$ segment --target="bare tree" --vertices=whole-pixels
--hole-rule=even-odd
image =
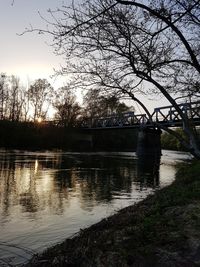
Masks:
[[[45,79],[37,79],[30,87],[28,91],[28,95],[30,99],[30,103],[32,104],[33,110],[33,120],[35,121],[39,118],[45,119],[53,94],[53,89],[49,82]]]
[[[26,100],[23,98],[22,91],[22,87],[21,87],[19,78],[13,75],[9,76],[5,74],[1,74],[0,83],[0,116],[1,120],[5,120],[3,119],[14,121],[18,121],[22,119],[22,103]]]
[[[1,120],[5,119],[6,111],[6,103],[8,99],[8,77],[5,73],[1,73],[0,76],[0,118]]]
[[[31,107],[30,99],[31,101],[30,96],[31,98],[30,92],[26,87],[22,87],[22,104],[21,102],[22,106],[22,118],[23,116],[22,120],[26,122],[27,121],[30,119],[31,108],[30,105]]]
[[[21,115],[22,109],[22,102],[23,100],[21,98],[21,91],[19,78],[13,75],[10,78],[9,98],[9,120],[14,121],[19,121]]]
[[[72,91],[68,90],[68,88],[64,87],[62,87],[57,90],[56,99],[53,104],[53,105],[56,110],[55,119],[58,120],[59,120],[59,124],[65,127],[72,127],[76,125],[77,123],[78,117],[80,116],[81,112],[81,108],[79,104],[77,103],[76,98]]]
[[[84,87],[95,88],[101,87],[108,95],[111,91],[117,96],[128,95],[142,106],[151,120],[151,116],[147,108],[136,98],[135,93],[152,94],[161,93],[176,109],[183,121],[183,128],[187,138],[184,138],[171,129],[164,129],[176,136],[182,143],[195,157],[200,158],[200,148],[194,130],[188,117],[180,108],[174,98],[184,96],[195,99],[200,96],[199,90],[200,56],[199,38],[200,26],[200,0],[160,0],[156,1],[148,0],[144,1],[102,0],[86,0],[80,5],[64,6],[55,12],[49,10],[54,21],[49,22],[47,30],[42,31],[52,34],[56,53],[63,54],[66,59],[66,65],[61,69],[61,73],[73,74],[72,76],[75,80],[74,84]]]
[[[103,95],[101,94],[101,90],[97,89],[96,90],[94,89],[95,90],[90,90],[85,94],[84,99],[85,111],[85,115],[92,118],[94,117],[98,117],[109,116],[113,114],[120,114],[124,112],[130,111],[134,111],[134,107],[127,106],[124,102],[120,102],[118,98],[114,95],[108,95],[110,96]]]

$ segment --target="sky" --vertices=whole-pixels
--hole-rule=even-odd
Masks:
[[[47,78],[55,89],[65,84],[65,78],[50,79],[50,76],[54,73],[53,69],[59,69],[59,66],[63,64],[63,58],[60,56],[56,56],[53,52],[53,48],[49,45],[51,42],[50,36],[46,35],[39,35],[36,33],[27,33],[21,36],[19,36],[30,24],[35,28],[45,28],[46,23],[41,18],[38,13],[39,12],[45,17],[49,8],[54,9],[62,4],[63,0],[14,0],[14,5],[12,0],[0,0],[0,72],[16,75],[25,83],[32,81],[38,78]],[[141,99],[151,110],[158,105],[155,100],[150,100],[146,99]],[[169,104],[164,100],[159,98],[159,106]],[[66,0],[65,3],[71,3],[71,0]],[[75,3],[79,1],[81,0],[75,0]],[[81,102],[81,95],[79,99]]]
[[[31,24],[33,27],[40,28],[45,28],[45,22],[39,17],[38,11],[45,16],[49,7],[53,9],[60,5],[62,1],[56,0],[14,0],[14,4],[12,4],[13,0],[1,0],[0,4],[0,72],[17,75],[23,79],[27,79],[33,80],[37,78],[47,78],[53,74],[53,68],[59,68],[59,65],[62,64],[62,58],[53,54],[53,48],[48,45],[51,41],[48,35],[39,35],[35,33],[27,33],[22,36],[17,35],[21,33]],[[55,81],[55,83],[59,83],[59,81]]]

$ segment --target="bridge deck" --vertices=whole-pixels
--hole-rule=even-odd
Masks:
[[[81,128],[90,129],[116,129],[129,128],[152,127],[152,124],[149,120],[146,114],[136,114],[133,112],[127,112],[120,114],[114,114],[110,116],[98,118],[92,118],[84,120],[81,125]],[[169,127],[177,127],[182,125],[182,120],[179,114],[172,105],[163,107],[155,108],[152,114],[152,119],[153,123],[155,123]],[[187,116],[190,121],[190,123],[196,126],[200,126],[200,101],[196,101],[198,102],[180,104],[179,107],[181,109],[185,116]]]

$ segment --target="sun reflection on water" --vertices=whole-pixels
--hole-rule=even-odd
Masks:
[[[143,173],[138,168],[136,159],[132,153],[128,158],[121,155],[116,156],[77,154],[69,154],[58,152],[0,152],[0,221],[1,241],[6,242],[11,246],[15,243],[21,246],[39,251],[50,245],[60,241],[83,228],[114,212],[118,209],[136,202],[140,200],[157,188],[169,183],[174,179],[175,167],[168,164],[166,168],[163,164],[156,177],[152,177],[151,173]],[[11,257],[13,252],[10,248],[6,254],[1,252],[0,246],[0,259],[3,257]],[[20,257],[28,257],[22,249]]]

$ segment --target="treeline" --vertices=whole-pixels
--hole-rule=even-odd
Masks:
[[[76,126],[82,119],[94,117],[108,116],[114,113],[122,113],[128,111],[134,111],[134,107],[127,106],[125,103],[119,101],[118,97],[111,95],[105,96],[98,90],[90,90],[84,95],[82,107],[77,101],[76,96],[72,90],[64,86],[55,90],[46,79],[38,79],[29,84],[25,87],[20,81],[20,79],[13,75],[9,76],[2,73],[0,75],[0,147],[11,148],[34,149],[49,149],[54,148],[80,151],[91,150],[91,146],[82,138],[84,135]],[[93,150],[116,151],[132,151],[136,150],[137,144],[137,130],[104,130],[93,132]],[[164,132],[161,137],[162,149],[183,150],[184,149],[176,138]],[[46,120],[55,121],[59,122],[59,127],[53,124],[41,122]],[[181,129],[176,129],[179,134],[184,135]],[[197,135],[200,136],[200,131],[197,131]]]
[[[125,103],[119,101],[118,97],[111,95],[107,96],[101,95],[100,90],[93,90],[89,91],[84,95],[82,107],[78,102],[76,96],[72,90],[64,86],[55,90],[46,79],[38,79],[25,86],[20,82],[20,79],[13,75],[9,76],[1,72],[0,77],[0,147],[8,148],[31,149],[49,149],[54,148],[79,151],[86,150],[103,150],[114,151],[127,150],[134,147],[132,143],[136,138],[130,133],[133,131],[112,131],[108,132],[94,133],[93,144],[93,148],[85,141],[84,134],[80,129],[76,128],[80,121],[86,118],[108,116],[115,113],[119,114],[128,111],[133,111],[135,108],[127,106]],[[129,146],[125,144],[129,142]]]
[[[133,108],[128,106],[124,103],[120,102],[116,96],[102,96],[99,90],[92,90],[85,94],[83,98],[83,103],[82,107],[77,101],[76,94],[66,86],[64,86],[55,90],[49,82],[45,79],[38,79],[25,86],[21,83],[19,78],[13,75],[9,76],[1,72],[0,77],[0,120],[5,120],[17,122],[37,121],[52,120],[58,120],[60,124],[66,127],[73,127],[81,118],[98,116],[102,116],[128,111]]]
[[[34,121],[39,118],[45,118],[47,115],[48,107],[47,103],[49,102],[52,95],[53,89],[46,79],[39,79],[31,84],[26,86],[22,85],[19,78],[13,75],[9,76],[1,72],[0,79],[0,119],[3,120],[16,121],[14,122],[24,121],[24,122],[33,120]]]
[[[166,132],[162,132],[164,133],[161,136],[161,144],[163,149],[166,149],[180,151],[185,151],[185,149],[183,145],[179,142],[179,140],[172,135]],[[187,136],[186,136],[181,128],[177,128],[175,131],[184,138],[187,139]],[[200,144],[200,129],[198,128],[196,128],[195,135],[196,133],[196,137]]]
[[[37,124],[33,122],[17,122],[2,120],[0,123],[0,147],[8,149],[29,149],[33,150],[42,149],[49,149],[58,148],[69,149],[68,143],[69,141],[73,147],[73,141],[69,131],[64,132],[62,128],[41,124]]]
[[[137,131],[129,129],[123,130],[106,131],[104,130],[91,133],[93,135],[92,142],[88,141],[86,137],[87,137],[88,133],[84,130],[74,127],[58,127],[54,125],[48,124],[40,124],[32,122],[22,122],[0,121],[0,147],[8,149],[27,149],[31,150],[48,149],[60,149],[68,151],[133,151],[136,149],[137,141]]]

